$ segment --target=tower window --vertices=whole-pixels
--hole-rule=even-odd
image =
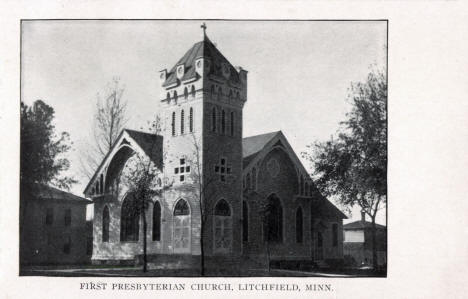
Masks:
[[[222,110],[221,120],[222,128],[221,126],[222,134],[225,134],[226,123],[225,120],[225,112],[226,111]]]
[[[176,114],[174,111],[172,114],[171,129],[172,127],[172,136],[175,136],[175,124]]]
[[[169,103],[170,101],[170,93],[168,92],[166,96],[166,99]]]
[[[177,96],[177,91],[174,91],[173,96],[173,98],[176,102],[177,101],[178,95]]]
[[[191,96],[194,97],[195,97],[195,88],[193,84],[191,87]]]
[[[217,119],[216,114],[216,109],[217,108],[213,107],[212,112],[212,131],[215,132],[216,132],[216,124],[217,120],[216,117]]]
[[[249,216],[247,203],[244,201],[243,200],[243,204],[242,221],[242,231],[243,241],[247,242],[248,240],[248,229],[249,225],[248,222],[248,218]]]
[[[218,100],[220,100],[222,96],[222,89],[220,86],[218,89]]]
[[[189,128],[190,132],[193,132],[193,109],[191,106],[189,114]],[[192,87],[193,89],[193,86]]]
[[[70,226],[71,224],[71,209],[67,209],[65,210],[64,221],[64,225],[66,226]]]
[[[181,113],[181,118],[180,123],[181,121],[180,126],[181,126],[180,128],[181,134],[184,134],[184,110],[182,110]]]
[[[214,169],[216,174],[219,175],[219,178],[221,182],[225,182],[226,180],[227,175],[230,175],[232,172],[231,166],[228,164],[226,159],[225,158],[221,158],[218,164],[215,165]]]
[[[174,174],[178,175],[179,176],[179,180],[180,182],[184,182],[185,180],[185,175],[190,173],[191,169],[189,165],[186,165],[186,161],[185,158],[181,158],[179,162],[179,167],[174,168]]]
[[[184,89],[184,99],[188,99],[188,90],[186,86]]]
[[[231,112],[230,115],[230,135],[233,136],[234,136],[234,112]]]

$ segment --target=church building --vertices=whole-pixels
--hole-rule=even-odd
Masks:
[[[133,197],[121,186],[125,172],[136,163],[137,157],[146,157],[156,170],[153,187],[157,190],[145,212],[147,228],[147,252],[149,261],[155,267],[199,267],[201,250],[203,250],[207,267],[228,267],[239,264],[243,267],[257,267],[273,261],[323,262],[343,259],[343,235],[342,220],[346,216],[320,193],[282,132],[273,132],[243,138],[243,107],[247,100],[247,71],[240,67],[234,67],[208,38],[204,30],[203,40],[194,44],[170,70],[160,71],[161,132],[157,134],[124,129],[85,189],[84,194],[94,201],[93,246],[92,262],[97,263],[134,263],[140,259],[143,252],[143,222],[140,213],[136,210]]]

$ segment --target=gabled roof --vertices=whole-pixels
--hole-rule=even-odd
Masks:
[[[147,133],[146,132],[138,131],[128,129],[124,129],[130,136],[141,148],[145,153],[155,164],[158,168],[162,168],[162,155],[163,137],[159,135]]]
[[[165,87],[177,83],[177,79],[176,70],[178,65],[184,65],[185,69],[184,75],[181,79],[182,81],[194,78],[198,75],[195,70],[195,62],[197,58],[207,58],[211,60],[211,67],[209,73],[217,76],[222,77],[222,72],[221,63],[227,63],[230,70],[230,80],[236,83],[240,82],[239,76],[236,70],[209,39],[205,34],[204,40],[201,41],[194,44],[185,54],[172,68],[167,74],[167,78],[163,85]]]
[[[138,131],[127,129],[123,129],[115,141],[111,148],[102,160],[100,164],[92,177],[85,188],[84,193],[86,194],[88,190],[96,180],[98,175],[102,172],[102,168],[103,168],[112,152],[123,142],[126,136],[132,139],[141,150],[153,161],[158,168],[161,168],[162,166],[163,137],[159,135]]]
[[[278,134],[281,132],[279,130],[274,132],[267,133],[248,137],[242,139],[243,153],[243,163],[244,167],[250,163],[255,157],[266,145],[266,144]]]
[[[71,193],[63,191],[54,187],[43,185],[38,188],[37,198],[45,200],[60,200],[64,202],[70,202],[88,204],[92,203],[91,201],[82,197],[77,196]]]
[[[356,221],[343,225],[343,229],[351,230],[362,229],[372,228],[372,223],[367,221],[357,220],[359,221]],[[386,226],[381,225],[376,223],[376,225],[375,223],[377,229],[386,229]]]

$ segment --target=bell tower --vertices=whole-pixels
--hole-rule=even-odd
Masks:
[[[192,234],[191,253],[197,255],[200,240],[195,237],[201,235],[199,230],[201,219],[199,211],[201,197],[202,206],[205,217],[203,234],[205,255],[226,255],[233,256],[241,254],[241,234],[242,180],[242,132],[243,108],[247,98],[247,71],[240,67],[235,68],[208,38],[205,24],[202,24],[203,40],[194,44],[169,71],[165,69],[159,72],[161,88],[160,100],[163,108],[164,132],[164,164],[166,180],[171,183],[173,187],[169,197],[173,197],[174,202],[179,198],[188,199],[192,211],[191,230]],[[167,206],[171,206],[170,199]]]

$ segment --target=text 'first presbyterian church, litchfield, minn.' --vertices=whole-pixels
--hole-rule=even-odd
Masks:
[[[167,267],[195,268],[200,266],[201,240],[203,235],[203,248],[207,268],[228,268],[238,265],[244,269],[264,267],[269,260],[326,261],[343,259],[343,246],[342,221],[346,216],[319,192],[283,133],[279,131],[243,138],[243,107],[247,100],[247,71],[240,67],[234,67],[209,39],[203,25],[203,40],[194,44],[170,70],[159,71],[162,131],[159,135],[124,129],[100,165],[83,193],[94,201],[93,242],[92,262],[113,264],[134,263],[143,254],[143,238],[142,219],[124,188],[118,188],[118,182],[136,156],[147,156],[159,171],[155,185],[161,190],[153,199],[146,213],[148,261],[156,266]],[[200,194],[203,198],[204,231],[201,235]],[[263,212],[266,204],[269,208],[268,213]]]

